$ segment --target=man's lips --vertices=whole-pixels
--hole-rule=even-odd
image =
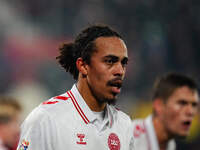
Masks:
[[[120,93],[121,89],[117,87],[112,87],[112,92],[118,94]]]
[[[113,82],[109,84],[109,86],[118,87],[116,88],[121,88],[122,86],[122,81],[115,81],[117,82]]]
[[[109,81],[108,81],[107,85],[111,86],[115,86],[119,88],[121,88],[123,80],[121,77],[117,77],[113,79]]]
[[[191,125],[192,121],[188,120],[187,121],[183,121],[182,124],[182,125],[184,129],[189,130]]]
[[[112,92],[114,93],[118,93],[116,94],[120,93],[122,85],[122,80],[120,79],[114,79],[108,82],[108,86],[111,86],[112,88]]]

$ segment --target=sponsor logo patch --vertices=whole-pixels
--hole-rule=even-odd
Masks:
[[[85,135],[86,134],[77,134],[78,139],[80,139],[75,143],[79,144],[84,145],[88,144],[84,141]]]

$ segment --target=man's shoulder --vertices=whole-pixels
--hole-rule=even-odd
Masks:
[[[115,117],[116,117],[119,122],[123,124],[125,123],[126,125],[128,121],[129,125],[131,124],[131,120],[130,116],[118,108],[113,106],[110,106],[112,110],[114,113],[113,112],[114,116]]]
[[[144,124],[145,118],[135,118],[137,119],[133,119],[132,122],[133,126],[139,125],[140,126],[144,126]]]
[[[139,138],[143,137],[146,133],[147,132],[146,129],[144,121],[145,123],[145,119],[143,118],[138,118],[133,120],[132,121],[132,126],[133,132],[133,136],[138,139]]]
[[[137,118],[133,120],[132,121],[132,125],[134,128],[134,130],[137,130],[139,128],[152,128],[153,126],[152,118],[152,114],[149,115],[145,118]]]
[[[49,119],[54,118],[58,118],[57,116],[65,114],[66,115],[71,113],[70,111],[72,110],[71,103],[71,99],[64,94],[62,95],[56,96],[51,98],[48,100],[43,102],[38,106],[34,109],[32,111],[27,117],[25,121],[32,122],[44,120],[46,119],[44,118]]]
[[[64,94],[57,96],[55,96],[46,101],[42,102],[39,106],[39,108],[44,109],[49,112],[54,111],[61,111],[63,107],[70,107],[71,102],[71,98],[66,94],[64,92]]]

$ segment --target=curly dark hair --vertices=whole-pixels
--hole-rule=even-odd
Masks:
[[[117,37],[122,38],[119,34],[108,26],[106,25],[92,25],[83,30],[82,31],[81,33],[77,35],[74,42],[69,43],[65,43],[59,48],[60,54],[60,55],[56,57],[56,58],[61,66],[68,72],[73,75],[74,79],[77,80],[79,72],[76,66],[76,60],[80,57],[88,64],[90,64],[90,60],[91,56],[95,50],[95,45],[94,41],[99,37],[113,37],[113,36]]]

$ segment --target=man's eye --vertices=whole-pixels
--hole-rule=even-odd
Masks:
[[[198,107],[198,103],[194,102],[192,104],[193,107]]]
[[[123,66],[126,66],[128,63],[128,58],[124,58],[121,62]]]
[[[111,59],[109,60],[104,61],[108,64],[113,64],[115,62]]]
[[[178,103],[181,105],[186,105],[188,103],[186,101],[182,100],[181,99]]]
[[[127,62],[129,61],[125,60],[123,62],[122,60],[122,65],[125,66],[129,63]]]

